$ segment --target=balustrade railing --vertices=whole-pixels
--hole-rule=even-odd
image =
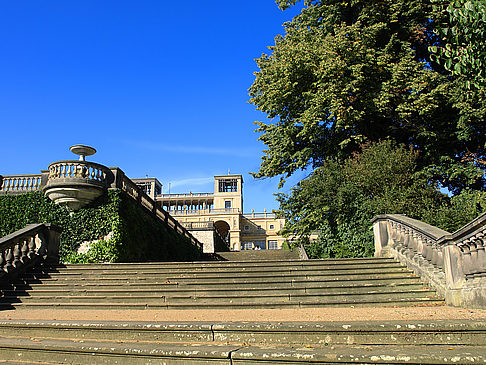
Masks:
[[[184,215],[197,215],[220,214],[237,214],[241,211],[237,208],[207,208],[205,209],[172,209],[168,210],[172,216],[173,215],[177,216]]]
[[[256,218],[268,218],[275,219],[276,217],[275,213],[266,213],[268,212],[260,213],[256,213],[253,212],[249,213],[245,213],[243,217],[251,219]]]
[[[114,179],[111,187],[119,188],[125,192],[143,207],[152,213],[156,217],[164,222],[178,233],[188,238],[192,244],[196,246],[202,253],[202,244],[185,228],[175,219],[168,213],[157,205],[156,201],[149,196],[138,186],[131,180],[119,169],[113,168],[115,169],[111,169]]]
[[[59,257],[60,229],[50,224],[32,224],[22,229],[4,237],[0,238],[0,281],[24,271],[28,268],[43,261],[51,263],[58,263]]]
[[[95,163],[86,161],[74,160],[68,160],[64,161],[60,161],[49,164],[49,173],[48,177],[49,183],[55,183],[59,179],[83,179],[88,182],[92,182],[104,185],[107,184],[108,177],[110,176],[110,169],[102,165]]]
[[[214,222],[210,221],[206,221],[202,222],[181,222],[181,225],[187,229],[190,230],[196,230],[200,229],[207,230],[213,230],[214,228]]]
[[[438,290],[449,300],[451,304],[460,305],[467,304],[486,308],[486,254],[485,250],[486,242],[486,212],[453,234],[430,225],[401,215],[383,215],[373,218],[375,242],[375,256],[393,256],[403,261],[431,283],[436,285]]]
[[[20,193],[24,193],[39,190],[42,186],[43,178],[43,174],[31,174],[27,175],[8,175],[0,176],[0,194]]]
[[[179,194],[160,194],[156,196],[159,199],[169,199],[167,200],[173,199],[186,198],[184,199],[199,198],[209,198],[214,197],[214,193],[181,193]]]

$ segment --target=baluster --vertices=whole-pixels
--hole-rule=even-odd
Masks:
[[[424,241],[424,256],[427,261],[431,262],[432,256],[432,249],[431,244],[432,246],[432,241],[428,238],[427,237]]]
[[[21,257],[20,259],[22,263],[26,263],[28,260],[29,259],[28,254],[29,250],[28,243],[30,242],[30,238],[28,238],[22,241],[21,250]]]
[[[417,237],[417,253],[423,257],[424,257],[424,239],[422,234],[418,234]]]
[[[12,250],[12,248],[8,248],[7,250],[6,248],[4,271],[6,271],[8,273],[12,271],[13,269],[13,265],[12,265],[14,258]]]
[[[28,252],[27,254],[30,259],[34,258],[36,254],[35,249],[36,249],[35,238],[36,237],[31,237],[28,242]]]
[[[443,252],[444,246],[439,247],[436,243],[437,251],[437,266],[441,269],[443,270],[444,268],[444,256]]]
[[[19,267],[22,265],[21,258],[21,246],[20,242],[16,242],[13,249],[13,263],[12,263],[15,268]]]

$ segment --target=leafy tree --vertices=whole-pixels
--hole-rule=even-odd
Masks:
[[[484,172],[478,162],[486,158],[486,107],[484,98],[464,99],[461,81],[451,79],[448,72],[430,57],[429,47],[441,42],[434,32],[435,24],[445,22],[445,13],[436,13],[428,0],[390,0],[376,1],[354,0],[305,0],[305,7],[299,15],[285,25],[286,36],[277,36],[269,54],[262,55],[257,61],[259,70],[250,89],[251,103],[268,115],[269,123],[257,122],[260,139],[266,146],[259,171],[253,175],[258,178],[281,175],[283,180],[299,169],[328,166],[330,156],[341,162],[358,150],[361,143],[374,142],[388,138],[421,152],[418,164],[426,168],[430,178],[457,193],[466,188],[485,189]],[[295,4],[298,0],[277,0],[282,9]]]
[[[468,90],[473,84],[476,88],[484,91],[486,84],[486,2],[483,0],[453,0],[444,11],[448,14],[447,23],[438,25],[437,30],[447,44],[440,46],[431,46],[430,50],[438,55],[437,59],[454,75],[465,77]],[[441,11],[445,6],[437,5],[436,10]]]
[[[289,235],[296,235],[305,242],[312,231],[321,231],[318,240],[308,245],[310,254],[316,257],[345,257],[368,256],[373,253],[373,237],[370,221],[376,214],[399,213],[454,231],[486,209],[486,193],[465,191],[451,201],[449,197],[437,190],[437,186],[432,185],[418,165],[420,157],[418,152],[403,146],[396,146],[391,140],[365,145],[362,152],[354,154],[343,162],[330,158],[308,178],[303,180],[293,189],[289,195],[279,194],[281,214],[285,215],[286,221],[283,233]]]

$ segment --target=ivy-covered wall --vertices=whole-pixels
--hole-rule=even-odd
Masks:
[[[22,228],[31,223],[54,223],[62,228],[60,253],[62,261],[74,263],[85,262],[134,262],[171,260],[178,261],[188,260],[192,261],[200,258],[201,254],[186,238],[176,233],[162,222],[154,218],[146,211],[120,190],[109,190],[106,194],[88,206],[76,212],[69,212],[65,207],[54,204],[40,191],[25,194],[0,196],[0,237]]]

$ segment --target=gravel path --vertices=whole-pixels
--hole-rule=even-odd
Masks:
[[[444,306],[418,306],[414,307],[333,308],[278,309],[232,310],[76,310],[72,309],[68,310],[55,309],[49,310],[37,310],[25,309],[0,311],[0,319],[6,320],[11,319],[64,320],[102,320],[125,321],[179,321],[183,322],[194,321],[275,321],[279,322],[300,321],[310,322],[329,321],[418,320],[452,319],[477,320],[486,320],[486,310],[459,308]]]

